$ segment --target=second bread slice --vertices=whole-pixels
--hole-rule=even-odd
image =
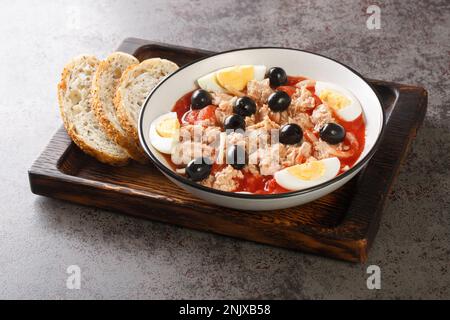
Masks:
[[[134,56],[120,52],[114,52],[99,64],[93,80],[93,107],[96,116],[102,128],[108,135],[112,139],[119,145],[124,148],[133,159],[142,163],[146,162],[145,156],[133,139],[128,136],[119,123],[113,101],[116,89],[118,85],[123,72],[130,66],[139,64],[139,62]]]

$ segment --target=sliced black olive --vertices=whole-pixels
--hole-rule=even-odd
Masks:
[[[200,181],[206,179],[209,175],[211,171],[212,167],[209,160],[208,162],[207,159],[200,158],[196,158],[198,159],[191,160],[187,165],[185,169],[187,177],[192,180],[195,181]]]
[[[245,117],[253,115],[256,111],[256,104],[250,97],[244,96],[239,98],[235,101],[235,102],[233,106],[233,112],[237,114],[242,116]]]
[[[233,145],[228,148],[227,153],[227,164],[229,164],[234,168],[238,170],[242,169],[246,164],[247,160],[247,158],[245,150],[242,146],[237,145]]]
[[[330,144],[337,144],[341,142],[345,139],[346,132],[344,127],[336,123],[326,123],[320,130],[319,134],[321,139]]]
[[[298,124],[290,123],[292,124],[287,124],[281,127],[279,135],[279,141],[284,144],[291,145],[299,143],[302,140],[303,136],[303,132],[300,126],[296,125]]]
[[[269,79],[271,87],[276,87],[281,86],[287,83],[287,75],[283,68],[277,67],[273,67],[269,69],[268,74]]]
[[[235,114],[228,116],[224,121],[224,126],[225,130],[235,130],[240,129],[244,130],[245,128],[245,122],[244,118],[240,115],[236,114]]]
[[[291,102],[291,99],[289,95],[285,92],[280,90],[281,91],[276,91],[269,96],[268,101],[268,105],[271,110],[275,112],[280,112],[286,110],[289,106]]]
[[[191,105],[192,109],[196,110],[201,109],[212,103],[212,98],[211,94],[207,91],[202,89],[199,89],[194,91],[191,97]]]

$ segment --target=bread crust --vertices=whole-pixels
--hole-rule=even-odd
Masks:
[[[140,62],[137,59],[130,55],[120,52],[115,52],[108,56],[105,60],[101,61],[95,74],[92,87],[93,95],[93,109],[96,117],[105,133],[115,142],[126,150],[132,159],[142,164],[148,163],[148,159],[146,156],[135,143],[134,139],[132,139],[124,132],[119,131],[107,116],[105,108],[100,97],[101,75],[106,72],[111,72],[111,63],[115,58],[119,58],[122,56],[130,60],[134,60],[137,62],[130,66],[136,65]],[[117,85],[112,88],[114,92],[117,86]]]
[[[76,65],[76,62],[80,59],[92,59],[98,66],[98,60],[93,56],[87,55],[83,55],[73,59],[65,66],[61,75],[61,80],[57,87],[59,107],[64,126],[68,134],[72,140],[81,150],[100,161],[100,162],[115,166],[122,166],[127,164],[129,160],[128,156],[124,152],[124,156],[118,156],[103,152],[98,150],[87,143],[85,141],[78,133],[74,125],[70,122],[65,113],[64,108],[64,102],[63,97],[67,89],[67,82],[72,72]]]

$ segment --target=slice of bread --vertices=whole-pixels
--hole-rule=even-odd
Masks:
[[[122,128],[117,117],[113,101],[116,89],[118,85],[123,72],[130,66],[139,64],[139,61],[131,55],[120,52],[114,52],[103,61],[101,61],[94,76],[92,89],[93,91],[93,108],[96,116],[101,126],[111,139],[112,139],[119,145],[124,148],[133,159],[142,163],[146,162],[147,158],[133,139],[130,138]]]
[[[133,140],[140,145],[138,134],[138,119],[140,111],[145,100],[150,91],[165,77],[179,68],[176,64],[168,60],[157,58],[145,60],[138,65],[130,66],[122,75],[114,100],[119,120],[122,127]]]
[[[58,86],[58,99],[62,118],[67,132],[76,145],[85,152],[100,161],[107,164],[120,166],[126,164],[129,159],[128,153],[109,138],[101,128],[94,114],[92,107],[92,81],[96,70],[100,62],[96,57],[88,55],[82,55],[71,60],[65,67],[62,73],[61,80]]]

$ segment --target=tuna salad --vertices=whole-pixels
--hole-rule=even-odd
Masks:
[[[163,154],[174,170],[179,174],[204,186],[224,191],[259,194],[281,193],[305,189],[325,182],[350,169],[359,158],[365,144],[365,121],[360,103],[351,92],[338,84],[319,81],[305,77],[287,75],[285,70],[279,67],[268,68],[262,65],[238,65],[215,71],[197,79],[197,89],[187,93],[176,102],[171,111],[158,117],[151,123],[149,135],[152,146]]]

